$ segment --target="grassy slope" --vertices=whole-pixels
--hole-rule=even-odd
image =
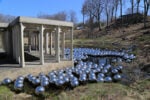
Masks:
[[[57,99],[68,100],[98,100],[102,99],[103,100],[111,100],[109,99],[120,100],[120,99],[127,100],[133,99],[144,100],[150,98],[149,92],[150,92],[148,89],[146,89],[150,83],[150,81],[144,81],[144,86],[142,86],[143,84],[143,82],[139,82],[138,85],[134,85],[134,88],[125,86],[121,84],[117,83],[98,83],[88,84],[84,86],[80,86],[76,88],[72,91],[66,92],[62,92],[58,97],[57,95]],[[141,86],[144,88],[139,88]]]
[[[146,100],[150,99],[150,94],[149,96],[150,90],[150,86],[149,88],[150,81],[148,80],[143,80],[135,83],[130,86],[126,86],[119,83],[92,83],[77,87],[72,90],[68,91],[62,91],[59,93],[54,95],[53,93],[47,92],[43,95],[45,96],[40,96],[38,97],[34,95],[33,96],[25,94],[25,93],[20,94],[16,94],[12,92],[5,86],[0,86],[0,100],[5,100],[3,99],[10,100],[14,99],[14,98],[19,100],[20,99],[43,99],[60,100],[111,100],[109,99],[116,100],[121,100],[119,99],[126,100]],[[15,94],[15,98],[14,96]]]
[[[4,86],[0,86],[0,100],[5,100],[9,99],[9,100],[13,97],[14,93],[10,91],[10,89],[8,87]]]

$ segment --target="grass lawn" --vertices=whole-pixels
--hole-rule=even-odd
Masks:
[[[11,100],[13,97],[14,93],[11,91],[10,90],[8,87],[4,86],[0,86],[0,100]]]
[[[150,99],[150,89],[149,84],[150,86],[150,80],[144,80],[133,83],[129,86],[123,85],[119,83],[89,83],[85,85],[82,85],[77,87],[72,90],[66,91],[68,90],[63,90],[57,93],[55,92],[58,90],[51,91],[47,91],[41,96],[39,96],[33,95],[27,98],[31,100],[36,99],[42,99],[59,100],[108,100],[116,98],[114,99],[117,100],[146,100]],[[19,96],[16,95],[15,92],[11,91],[8,87],[4,86],[0,86],[0,100],[10,100],[14,99],[14,94],[16,99],[25,99],[25,98],[29,93],[29,95],[34,94],[32,90],[34,88],[30,89],[25,89],[24,95],[25,94],[27,94],[25,95]]]

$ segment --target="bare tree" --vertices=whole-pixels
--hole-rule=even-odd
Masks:
[[[134,0],[130,0],[131,6],[132,11],[131,9],[132,12],[131,13],[133,16],[134,4]]]
[[[105,0],[105,10],[106,18],[107,26],[108,28],[109,18],[110,20],[111,7],[110,8],[111,4],[110,0]]]
[[[81,12],[83,17],[83,28],[84,26],[85,22],[84,24],[85,19],[85,15],[86,11],[85,13],[86,7],[86,5],[83,5],[82,8]]]
[[[60,12],[59,12],[53,15],[52,18],[58,20],[66,21],[67,19],[67,13],[64,11]]]
[[[139,5],[141,0],[136,0],[137,6],[137,13],[139,13]]]
[[[77,23],[77,19],[75,11],[71,10],[69,13],[69,19],[71,20],[68,20],[74,23],[74,24]]]
[[[110,6],[111,10],[111,23],[113,20],[115,8],[116,0],[112,0],[109,2],[111,2]]]
[[[103,10],[104,6],[104,1],[102,0],[85,0],[85,1],[82,7],[82,13],[85,17],[85,15],[89,17],[89,21],[91,25],[92,25],[92,24],[94,20],[95,19],[98,24],[99,30],[101,30],[101,14]]]
[[[98,23],[99,29],[100,31],[101,29],[101,14],[103,10],[104,6],[104,4],[103,0],[95,0],[95,13],[96,11],[95,16]]]
[[[62,12],[59,12],[55,14],[51,15],[47,14],[43,14],[41,13],[36,16],[40,18],[52,19],[56,20],[67,21],[67,13],[64,11],[60,11]]]
[[[122,13],[123,15],[123,6],[125,5],[126,1],[127,0],[119,0],[120,8],[120,12],[121,22],[121,26],[123,24],[123,20],[122,15],[123,17]],[[125,9],[125,8],[124,7],[124,9]]]
[[[144,0],[144,28],[146,28],[146,20],[149,8],[150,4],[150,0]]]
[[[115,8],[115,19],[116,21],[116,17],[118,8],[119,0],[115,0],[115,6],[114,4]]]
[[[83,3],[84,10],[84,14],[89,17],[89,24],[90,30],[93,30],[93,24],[95,13],[94,7],[94,3],[93,0],[85,0],[84,5]]]
[[[121,22],[121,26],[123,22],[121,21],[123,21],[122,18],[122,7],[123,3],[122,5],[122,0],[119,0],[120,4],[120,12]]]
[[[15,18],[15,16],[8,15],[0,14],[0,22],[4,22],[8,23],[12,22]]]

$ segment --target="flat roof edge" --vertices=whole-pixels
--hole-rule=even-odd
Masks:
[[[19,16],[18,18],[19,20],[17,21],[24,23],[28,23],[37,24],[41,24],[45,25],[43,24],[48,25],[60,26],[73,27],[74,26],[72,22],[63,21],[55,20],[46,19],[36,18],[27,17]]]
[[[0,28],[7,28],[9,25],[9,23],[1,23],[0,21]]]

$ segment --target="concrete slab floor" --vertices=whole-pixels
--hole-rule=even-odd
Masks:
[[[37,75],[41,72],[45,73],[46,74],[51,71],[54,70],[60,69],[73,66],[73,62],[71,61],[60,61],[59,63],[55,62],[50,63],[46,63],[43,65],[27,65],[23,68],[15,67],[16,66],[9,67],[9,65],[6,66],[8,67],[0,67],[0,80],[1,82],[4,78],[8,77],[12,79],[13,80],[17,77],[21,75],[25,76],[29,74],[36,75]]]

